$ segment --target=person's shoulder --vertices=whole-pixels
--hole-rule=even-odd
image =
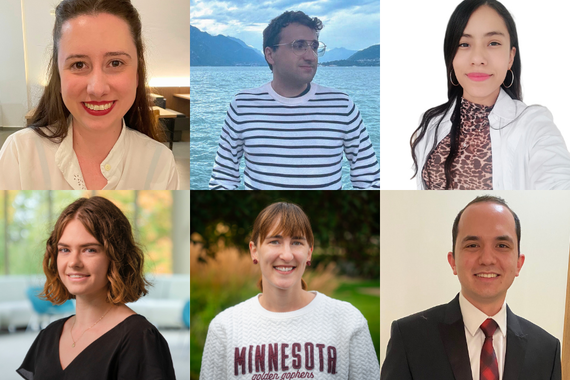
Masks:
[[[441,304],[433,307],[410,315],[399,319],[395,321],[400,327],[413,326],[418,324],[418,322],[432,323],[441,321],[444,318],[446,310],[449,304]]]
[[[539,326],[522,317],[518,316],[511,312],[513,317],[517,320],[521,330],[527,337],[531,337],[532,339],[539,340],[547,344],[551,344],[555,345],[558,344],[558,339],[548,332]],[[508,330],[512,326],[507,326]]]
[[[150,137],[134,129],[128,127],[124,129],[129,141],[135,149],[146,148],[146,149],[151,148],[166,152],[170,152],[170,150],[162,143],[153,139]]]
[[[15,143],[19,144],[23,144],[28,143],[34,141],[51,142],[50,140],[39,135],[32,127],[26,127],[13,133],[8,137],[9,141],[13,141]],[[45,126],[43,129],[49,132]]]
[[[255,307],[255,303],[259,301],[255,300],[258,296],[257,295],[236,305],[230,307],[226,309],[221,312],[212,320],[211,325],[215,326],[218,325],[225,325],[240,318],[245,315],[251,315],[251,314]]]
[[[246,89],[240,91],[236,94],[235,94],[234,98],[241,96],[258,95],[268,95],[268,86],[270,86],[270,82],[268,82],[258,87]]]
[[[121,331],[123,335],[136,335],[138,336],[147,333],[155,334],[158,333],[158,329],[151,323],[142,315],[138,314],[132,314],[119,323],[116,327]]]
[[[349,95],[345,92],[344,91],[329,87],[323,86],[313,82],[311,82],[311,86],[315,88],[315,94],[316,96],[323,95],[337,95],[338,97],[349,98]]]
[[[325,308],[328,314],[333,315],[341,314],[348,315],[355,318],[364,318],[361,312],[354,306],[349,302],[336,299],[330,297],[322,293],[317,292],[317,297],[321,297],[321,304],[323,308]]]

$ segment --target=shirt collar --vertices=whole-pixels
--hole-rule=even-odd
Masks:
[[[507,320],[506,305],[505,301],[498,313],[493,316],[488,316],[476,307],[465,298],[462,293],[460,293],[459,300],[460,307],[464,324],[468,332],[473,336],[479,331],[482,323],[489,318],[493,319],[497,324],[501,334],[505,337],[506,335]]]
[[[55,158],[56,164],[66,181],[75,189],[86,189],[83,177],[78,160],[73,148],[73,136],[72,115],[68,119],[68,131],[66,136],[60,144],[55,154]],[[101,172],[108,182],[105,188],[113,189],[120,179],[122,175],[125,151],[126,151],[127,137],[126,125],[123,118],[122,129],[119,138],[107,156],[102,162],[100,166]]]

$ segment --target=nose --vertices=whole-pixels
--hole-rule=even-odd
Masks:
[[[486,54],[486,46],[479,44],[475,44],[472,50],[472,51],[471,59],[472,65],[486,65],[487,61]]]
[[[107,76],[102,70],[98,69],[94,69],[89,75],[87,87],[87,93],[92,97],[96,99],[100,99],[109,92],[109,85]]]
[[[81,267],[82,265],[81,259],[78,251],[72,251],[69,253],[68,260],[68,267],[70,268],[74,268]]]
[[[315,51],[309,46],[307,46],[306,45],[305,50],[302,56],[306,61],[314,61],[317,59],[317,55]]]
[[[493,247],[488,245],[483,247],[479,260],[481,265],[488,266],[494,265],[496,261],[495,253]]]
[[[283,248],[280,254],[280,259],[284,261],[291,261],[293,258],[293,256],[291,248],[289,244],[283,244]]]

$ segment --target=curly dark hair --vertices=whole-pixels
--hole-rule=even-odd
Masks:
[[[144,263],[144,253],[134,240],[130,223],[121,210],[106,198],[95,196],[90,198],[80,198],[65,208],[59,217],[50,236],[47,241],[43,264],[43,269],[47,279],[41,296],[46,299],[56,304],[61,304],[69,299],[76,298],[67,289],[59,277],[57,263],[58,243],[68,223],[74,219],[79,220],[90,234],[100,243],[110,261],[107,276],[109,282],[106,301],[115,304],[133,302],[148,293],[147,287],[151,285],[144,277],[143,271]]]
[[[287,11],[275,18],[274,18],[264,30],[263,33],[263,47],[264,55],[267,47],[271,48],[274,52],[278,47],[274,46],[280,42],[281,35],[281,30],[291,24],[295,23],[303,25],[308,27],[315,31],[318,35],[323,26],[321,20],[316,17],[311,18],[302,11]],[[272,71],[272,65],[268,62],[267,63]]]

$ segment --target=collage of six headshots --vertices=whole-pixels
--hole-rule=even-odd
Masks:
[[[4,379],[395,379],[561,379],[570,376],[570,314],[567,309],[570,236],[570,156],[563,100],[554,90],[564,78],[554,74],[543,80],[544,58],[563,63],[561,5],[553,0],[544,2],[551,19],[537,26],[536,7],[508,0],[446,0],[437,5],[420,2],[293,2],[174,0],[161,5],[145,0],[9,0],[0,15],[0,29],[7,38],[0,46],[5,53],[0,78],[0,378]]]

